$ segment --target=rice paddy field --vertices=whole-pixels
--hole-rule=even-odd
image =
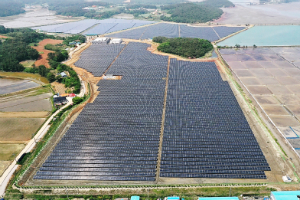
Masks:
[[[295,46],[300,45],[300,36],[299,34],[300,30],[300,26],[298,25],[288,25],[284,26],[256,26],[250,29],[218,43],[218,46],[234,46],[238,44],[242,46],[254,46],[252,45],[261,46]]]
[[[268,48],[246,49],[234,50],[236,49],[221,49],[220,51],[223,57],[232,70],[244,85],[268,116],[272,122],[291,144],[300,155],[300,124],[298,120],[300,116],[300,64],[299,60],[300,48],[285,47],[283,48]]]
[[[13,78],[5,78],[5,79],[0,77],[0,95],[7,94],[24,90],[32,88],[39,86],[40,85],[34,82],[29,80],[25,80]]]
[[[48,87],[42,87],[39,83],[35,82],[39,79],[37,75],[33,74],[28,74],[31,80],[18,78],[17,77],[25,77],[26,73],[10,73],[0,72],[6,76],[14,75],[11,77],[0,78],[0,145],[0,176],[4,172],[14,158],[17,156],[36,133],[40,127],[44,122],[52,109],[52,104],[49,98],[53,95],[52,94]]]

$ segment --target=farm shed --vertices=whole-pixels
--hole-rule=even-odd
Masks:
[[[55,105],[63,105],[68,103],[68,99],[67,101],[66,97],[57,97],[53,99]]]

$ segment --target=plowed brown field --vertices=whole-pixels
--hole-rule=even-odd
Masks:
[[[49,50],[44,49],[44,46],[48,44],[53,44],[53,45],[62,43],[64,41],[62,40],[45,39],[44,40],[40,42],[38,46],[35,47],[31,47],[37,50],[38,52],[42,52],[44,53],[40,55],[40,57],[35,63],[36,66],[43,65],[44,65],[48,68],[50,68],[47,58],[48,58],[48,53],[54,52]]]

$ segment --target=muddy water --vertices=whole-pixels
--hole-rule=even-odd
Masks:
[[[15,79],[9,78],[1,78],[0,76],[0,95],[4,94],[8,94],[14,92],[15,92],[32,88],[37,87],[40,85],[32,81],[28,80]]]

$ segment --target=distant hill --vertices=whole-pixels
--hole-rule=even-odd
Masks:
[[[216,19],[220,18],[223,13],[223,12],[220,8],[209,5],[190,3],[183,3],[181,4],[169,5],[161,7],[161,9],[165,11],[169,14],[171,14],[171,16],[170,17],[166,16],[165,15],[161,16],[161,20],[168,21],[170,21],[182,23],[204,23]]]

